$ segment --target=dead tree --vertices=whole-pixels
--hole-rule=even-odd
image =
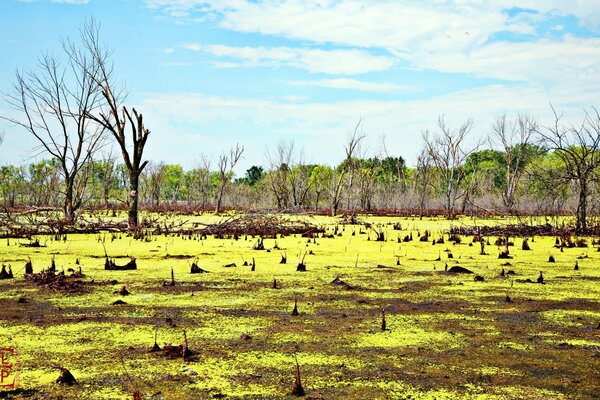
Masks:
[[[128,211],[128,223],[130,230],[138,227],[138,203],[139,177],[149,161],[142,161],[143,153],[150,131],[145,127],[143,117],[135,108],[129,109],[123,104],[127,93],[116,87],[111,58],[112,54],[110,50],[101,45],[99,35],[99,25],[93,20],[86,22],[80,32],[81,34],[82,48],[70,42],[67,47],[71,59],[75,63],[81,65],[83,59],[89,58],[94,61],[90,67],[85,67],[87,74],[94,82],[105,102],[103,107],[88,112],[86,116],[97,123],[112,135],[121,151],[123,160],[128,173],[129,180]],[[129,126],[130,140],[127,134]]]
[[[334,173],[331,190],[331,215],[336,216],[342,197],[342,191],[347,175],[353,170],[353,160],[354,156],[357,151],[360,144],[365,137],[366,136],[358,132],[363,119],[361,117],[354,128],[353,132],[349,134],[345,147],[346,157],[339,169]]]
[[[595,107],[590,112],[586,111],[583,119],[579,125],[562,124],[561,117],[552,106],[555,119],[554,124],[537,131],[543,144],[553,151],[554,155],[562,162],[562,167],[555,176],[558,181],[571,183],[575,183],[578,189],[578,203],[576,213],[576,233],[584,232],[587,227],[587,219],[588,199],[592,189],[592,185],[600,165],[600,115]]]
[[[221,211],[223,196],[227,185],[230,181],[233,175],[233,170],[235,166],[240,159],[244,151],[244,147],[237,143],[234,147],[231,148],[229,154],[223,154],[219,157],[218,166],[218,170],[219,186],[217,192],[215,212],[217,214]]]
[[[533,134],[537,129],[537,123],[533,117],[522,114],[520,114],[513,121],[509,121],[506,115],[499,116],[492,127],[492,135],[493,141],[497,142],[503,149],[504,161],[506,170],[504,178],[506,185],[502,193],[502,200],[506,209],[509,213],[513,213],[515,205],[517,189],[523,175],[527,161],[530,144],[532,140]]]
[[[293,141],[288,142],[282,141],[278,143],[274,155],[267,151],[267,158],[270,166],[268,176],[269,184],[276,200],[278,209],[284,209],[288,207],[290,202],[290,191],[289,178],[294,151],[294,145]]]
[[[415,178],[413,181],[414,187],[414,191],[417,196],[420,218],[422,219],[427,201],[434,187],[434,169],[429,155],[427,151],[423,149],[417,160],[416,173]]]
[[[82,206],[92,158],[96,151],[102,146],[104,135],[103,127],[95,123],[90,114],[99,111],[104,104],[102,97],[93,77],[99,67],[92,55],[80,54],[77,60],[71,57],[71,42],[66,39],[63,43],[63,50],[68,57],[65,66],[57,57],[46,54],[38,58],[38,70],[26,72],[17,71],[12,92],[6,96],[6,100],[17,112],[19,116],[0,116],[1,118],[22,128],[36,139],[39,145],[35,149],[36,155],[48,155],[58,162],[61,175],[64,180],[63,191],[63,210],[65,222],[72,224],[75,220],[77,210]]]
[[[465,178],[466,173],[463,166],[469,155],[476,150],[478,146],[470,148],[465,147],[465,140],[472,127],[472,120],[468,119],[456,130],[451,129],[446,125],[443,114],[438,119],[439,134],[432,137],[428,131],[423,132],[424,147],[441,181],[442,189],[445,199],[445,206],[448,218],[452,218],[455,213],[455,203],[460,196],[459,190]]]

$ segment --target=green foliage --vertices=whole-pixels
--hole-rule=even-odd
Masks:
[[[259,166],[253,166],[248,169],[247,169],[245,177],[242,179],[245,179],[244,183],[248,184],[250,186],[255,186],[258,182],[264,178],[265,174],[263,167]]]
[[[180,200],[186,198],[186,194],[185,186],[182,185],[184,178],[184,173],[183,168],[179,165],[169,164],[163,165],[163,177],[162,194],[164,198],[169,199],[176,200]]]

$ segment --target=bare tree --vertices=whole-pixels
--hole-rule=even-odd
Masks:
[[[528,154],[529,146],[535,131],[538,130],[537,124],[534,118],[520,113],[513,122],[508,120],[506,114],[498,117],[492,127],[492,140],[499,144],[504,151],[504,160],[506,169],[504,178],[506,186],[502,193],[502,200],[506,209],[509,213],[513,213],[516,201],[516,197],[517,189],[524,173]]]
[[[82,55],[77,61],[69,57],[66,66],[62,66],[60,61],[57,57],[46,54],[38,59],[37,71],[23,72],[18,71],[13,85],[13,92],[5,97],[20,116],[4,116],[0,117],[22,128],[36,139],[39,145],[36,149],[39,154],[48,154],[58,162],[64,183],[63,211],[65,221],[72,224],[75,220],[77,211],[83,204],[84,191],[89,174],[82,174],[84,167],[91,161],[93,154],[102,146],[103,132],[102,126],[98,126],[89,116],[102,106],[102,97],[94,80],[89,72],[95,73],[99,69],[91,56]],[[68,41],[64,41],[62,49],[69,53]]]
[[[161,198],[161,192],[163,188],[164,184],[165,176],[165,166],[163,162],[150,162],[146,169],[146,176],[145,178],[146,188],[149,192],[150,196],[150,201],[153,206],[159,206]]]
[[[188,203],[190,206],[194,202],[199,202],[204,210],[206,207],[211,196],[212,185],[210,167],[210,159],[201,153],[200,160],[196,167],[189,171],[185,172],[183,184],[186,188]]]
[[[277,202],[278,209],[283,209],[289,207],[290,195],[289,178],[292,162],[293,164],[294,145],[293,141],[288,142],[282,141],[277,144],[274,155],[267,151],[266,155],[269,163],[269,172],[268,174],[269,184]]]
[[[244,147],[237,143],[234,147],[231,148],[229,154],[223,154],[219,157],[218,164],[218,172],[219,184],[216,201],[215,213],[219,213],[221,210],[223,197],[226,186],[230,181],[233,175],[233,170],[235,166],[240,159],[244,151]]]
[[[561,123],[562,116],[552,107],[555,119],[554,124],[537,131],[543,144],[552,149],[554,153],[564,165],[556,176],[559,180],[575,183],[578,189],[578,201],[576,213],[576,232],[584,232],[587,227],[587,218],[588,200],[593,182],[600,166],[600,115],[595,107],[591,112],[586,111],[583,120],[579,125]]]
[[[142,114],[133,107],[131,111],[122,104],[126,96],[123,90],[116,89],[114,84],[113,67],[111,60],[111,51],[101,45],[99,35],[99,24],[92,20],[85,23],[80,32],[83,48],[79,47],[73,43],[69,43],[68,49],[71,60],[82,65],[82,61],[88,57],[93,60],[92,66],[85,66],[87,74],[99,90],[105,102],[105,107],[88,112],[87,116],[95,121],[106,130],[111,133],[121,151],[123,160],[128,172],[130,189],[129,198],[128,224],[130,229],[136,229],[138,222],[138,200],[139,178],[148,161],[142,161],[143,153],[150,131],[145,127]],[[130,134],[128,140],[127,129],[128,125]]]
[[[199,189],[201,196],[202,208],[206,210],[209,200],[209,198],[212,197],[211,192],[212,192],[211,171],[210,172],[211,161],[206,155],[202,154],[201,157],[201,161],[199,169],[200,173],[200,185]]]
[[[331,192],[331,215],[336,216],[342,197],[342,190],[345,182],[345,178],[352,169],[353,158],[361,142],[366,136],[358,131],[362,122],[362,118],[360,118],[355,126],[353,131],[349,134],[346,142],[345,149],[346,157],[338,171],[335,171],[332,181]]]
[[[418,205],[420,212],[420,217],[422,220],[426,202],[432,190],[434,181],[432,163],[428,153],[424,148],[418,157],[415,174],[413,181],[414,192],[417,195]]]
[[[460,186],[465,177],[465,172],[463,166],[469,154],[476,150],[477,146],[469,149],[465,148],[465,139],[472,128],[472,120],[469,119],[465,122],[456,130],[452,130],[446,125],[443,114],[438,119],[439,134],[433,137],[430,136],[429,131],[424,131],[423,136],[425,150],[439,175],[443,185],[442,189],[445,199],[445,205],[448,217],[451,218],[455,215],[455,204],[460,195]]]

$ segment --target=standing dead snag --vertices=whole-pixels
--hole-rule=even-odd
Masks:
[[[152,348],[151,347],[150,352],[156,352],[161,351],[161,349],[157,342],[158,327],[155,327],[154,344]]]
[[[302,385],[301,380],[301,376],[298,362],[296,356],[294,356],[295,364],[295,376],[294,385],[293,383],[291,394],[295,396],[303,396],[305,395],[305,391]]]
[[[381,311],[381,329],[382,331],[386,331],[387,330],[387,326],[385,312],[385,308],[382,308]]]
[[[297,303],[297,299],[296,297],[294,304],[294,308],[291,314],[293,316],[298,316],[299,314]]]
[[[306,272],[306,265],[304,262],[305,258],[307,253],[304,253],[304,254],[301,259],[301,260],[297,266],[296,272]]]
[[[183,330],[184,344],[182,350],[182,354],[181,354],[184,361],[186,360],[186,359],[190,354],[190,352],[187,337],[186,330]]]
[[[99,37],[99,24],[92,20],[85,24],[81,31],[82,48],[77,48],[73,43],[68,43],[68,50],[70,58],[77,64],[85,67],[86,75],[93,80],[105,103],[105,107],[100,107],[91,111],[86,111],[86,116],[112,135],[121,151],[123,160],[128,174],[129,182],[128,221],[129,229],[136,229],[138,224],[138,197],[139,177],[149,161],[142,161],[143,152],[150,132],[145,126],[142,115],[133,108],[131,112],[122,104],[127,95],[123,90],[114,86],[115,80],[113,73],[110,49],[103,47]],[[131,133],[131,144],[127,141],[126,134],[127,125],[129,125]],[[88,57],[94,61],[90,64],[82,64]]]
[[[62,42],[62,48],[67,58],[66,65],[62,65],[59,58],[48,53],[38,58],[38,70],[23,73],[17,70],[13,87],[13,93],[7,95],[6,100],[16,112],[15,117],[0,115],[0,119],[5,120],[23,129],[38,142],[37,152],[57,161],[57,167],[63,179],[62,192],[62,205],[65,224],[72,225],[75,221],[76,213],[84,203],[85,187],[91,174],[91,161],[94,155],[102,146],[104,137],[104,129],[92,123],[90,115],[103,107],[101,94],[94,82],[94,77],[87,71],[96,71],[98,67],[96,60],[90,55],[79,53],[76,59],[72,57],[72,43],[67,40]]]
[[[33,274],[33,268],[31,259],[28,259],[28,260],[25,265],[25,275],[29,275]]]
[[[8,268],[8,272],[6,269],[6,265],[2,264],[2,267],[0,273],[0,279],[12,279],[14,278],[11,266],[9,264]]]
[[[58,384],[71,386],[76,384],[78,383],[74,376],[72,374],[68,369],[61,367],[56,367],[60,370],[60,374],[56,381]]]
[[[334,171],[334,175],[331,190],[331,215],[335,217],[342,199],[342,190],[344,186],[346,176],[354,170],[354,165],[355,155],[361,142],[365,138],[365,134],[359,134],[359,129],[362,122],[362,118],[360,118],[353,131],[349,136],[345,147],[346,157],[342,164],[340,172]]]

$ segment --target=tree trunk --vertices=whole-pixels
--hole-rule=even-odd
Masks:
[[[136,229],[138,225],[138,202],[139,172],[131,170],[130,173],[130,186],[129,201],[128,220],[128,224],[130,229]]]
[[[216,215],[217,214],[221,211],[222,200],[224,191],[224,185],[222,185],[219,189],[218,194],[215,211]]]
[[[331,212],[331,216],[334,217],[337,215],[338,205],[337,203],[336,203],[332,205]]]
[[[110,207],[109,202],[109,191],[105,189],[104,192],[104,205],[106,210],[108,211]]]
[[[74,187],[73,189],[74,184],[73,180],[67,176],[65,179],[65,196],[63,209],[64,213],[64,218],[67,223],[71,225],[75,222],[75,212],[73,204],[73,193]]]
[[[70,196],[68,193],[65,197],[65,201],[63,211],[64,209],[64,217],[65,221],[69,224],[73,224],[75,220],[75,213],[73,207],[73,202],[72,193]]]
[[[582,180],[580,183],[579,199],[576,216],[576,232],[579,233],[583,230],[585,230],[587,226],[586,220],[587,214],[587,203],[588,189],[586,180]]]

